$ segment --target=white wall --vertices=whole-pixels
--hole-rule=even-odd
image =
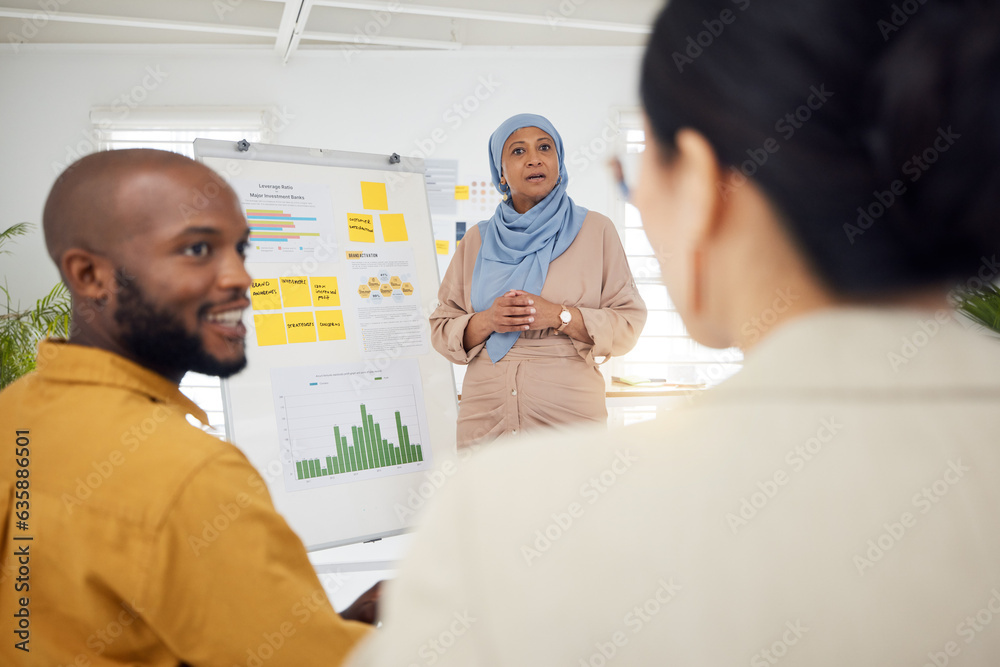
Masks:
[[[121,105],[137,85],[151,87],[141,105],[245,105],[282,107],[291,119],[275,138],[276,143],[354,151],[417,155],[433,146],[433,157],[459,159],[463,174],[488,175],[486,144],[491,131],[507,116],[526,111],[548,115],[564,137],[571,181],[569,192],[583,206],[609,212],[611,192],[604,156],[590,161],[581,149],[603,147],[612,107],[637,105],[637,79],[641,50],[624,48],[564,49],[472,49],[449,53],[383,52],[299,51],[286,66],[270,50],[161,47],[100,48],[35,46],[0,52],[0,230],[20,220],[40,223],[44,199],[57,174],[53,165],[65,164],[68,154],[81,148],[89,152],[89,110],[94,106]],[[16,254],[0,256],[0,277],[6,275],[12,294],[25,306],[48,290],[58,277],[45,252],[40,231],[10,247]],[[458,114],[453,105],[464,103],[475,111]],[[148,72],[158,72],[159,83]]]

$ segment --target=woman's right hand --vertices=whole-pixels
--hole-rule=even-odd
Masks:
[[[533,321],[536,310],[533,306],[533,299],[525,292],[517,290],[512,290],[495,299],[492,305],[485,313],[491,328],[491,332],[507,332],[528,330]]]
[[[528,330],[534,320],[535,310],[532,297],[528,293],[518,290],[512,290],[496,298],[488,310],[477,313],[470,319],[465,331],[463,342],[466,351],[482,343],[494,332],[511,332]]]

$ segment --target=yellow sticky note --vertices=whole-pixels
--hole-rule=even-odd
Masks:
[[[436,240],[435,243],[437,254],[442,255],[447,255],[449,251],[449,240]]]
[[[408,239],[404,218],[403,214],[380,214],[380,221],[382,229],[383,241],[388,242],[407,241]]]
[[[258,346],[265,346],[286,344],[286,337],[283,316],[279,313],[275,314],[268,314],[254,315],[254,323],[256,334],[256,338]]]
[[[316,342],[316,328],[312,312],[292,312],[285,314],[285,325],[287,330],[288,342],[293,343]]]
[[[276,310],[281,308],[281,303],[279,293],[278,279],[260,279],[252,281],[251,292],[252,308],[255,310]]]
[[[337,281],[337,277],[314,277],[310,279],[312,290],[313,305],[318,307],[331,306],[340,306],[340,300]]]
[[[455,188],[454,199],[459,200],[467,200],[470,198],[469,195],[470,188],[466,185],[456,185]]]
[[[338,310],[330,310],[326,311],[316,311],[316,319],[318,326],[319,341],[342,340],[346,339],[346,333],[343,321],[342,311]]]
[[[369,215],[348,213],[349,240],[353,242],[359,242],[374,243],[374,227],[373,216]]]
[[[300,307],[307,307],[311,305],[309,286],[308,279],[303,276],[301,277],[284,277],[280,278],[280,288],[282,300],[285,308]]]
[[[361,182],[362,198],[364,208],[370,210],[388,210],[386,187],[384,183],[374,182]]]

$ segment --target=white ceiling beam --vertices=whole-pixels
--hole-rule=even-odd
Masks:
[[[406,3],[365,0],[314,0],[317,6],[393,13],[468,19],[472,20],[549,26],[556,28],[569,28],[639,34],[651,34],[651,26],[646,25],[579,19],[563,16],[553,10],[543,15],[424,5],[415,5]]]
[[[279,0],[285,2],[275,43],[275,51],[279,56],[284,57],[287,53],[301,8],[303,0]]]
[[[283,62],[286,63],[297,48],[299,44],[309,16],[314,0],[301,0],[301,4],[288,47],[283,57]]]
[[[277,29],[219,24],[173,21],[93,14],[85,14],[62,12],[48,12],[44,14],[37,10],[0,8],[0,18],[23,18],[30,19],[44,16],[48,21],[165,30],[263,37],[274,38],[277,34]]]
[[[462,45],[456,42],[410,38],[400,38],[373,36],[360,37],[356,34],[307,31],[301,34],[301,38],[306,40],[356,44],[367,47],[373,45],[420,49],[459,50]]]

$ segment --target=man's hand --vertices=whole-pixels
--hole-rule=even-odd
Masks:
[[[378,616],[378,605],[380,597],[380,587],[383,582],[379,581],[367,591],[360,596],[347,608],[340,614],[344,619],[357,621],[373,625],[376,623]]]

